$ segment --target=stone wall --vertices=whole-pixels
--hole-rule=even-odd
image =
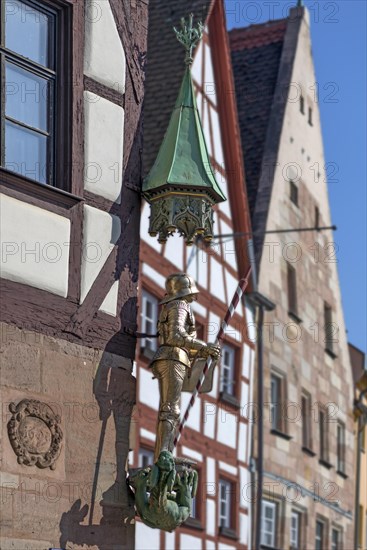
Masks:
[[[7,325],[1,324],[1,509],[1,549],[28,550],[42,550],[52,548],[130,549],[134,547],[134,509],[128,499],[125,481],[125,467],[129,446],[130,415],[135,398],[135,380],[131,374],[132,364],[131,360]],[[35,451],[45,453],[50,443],[49,429],[43,419],[35,418],[51,408],[54,414],[59,416],[62,435],[60,453],[51,468],[20,464],[9,437],[8,424],[12,417],[9,407],[10,403],[18,404],[23,400],[36,400],[45,405],[39,407],[39,411],[18,422],[15,414],[17,443],[26,451],[30,451],[28,457],[35,456]],[[115,479],[122,479],[120,484],[115,483]],[[115,446],[119,457],[117,462]],[[109,494],[102,496],[110,488]]]

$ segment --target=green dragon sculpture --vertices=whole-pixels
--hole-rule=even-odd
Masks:
[[[177,465],[177,470],[173,455],[168,451],[161,451],[158,460],[152,467],[145,468],[130,476],[129,482],[135,491],[135,507],[141,519],[147,526],[171,532],[182,524],[189,517],[191,510],[191,501],[196,495],[198,480],[198,473],[186,464]]]

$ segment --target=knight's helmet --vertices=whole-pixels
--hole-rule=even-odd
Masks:
[[[190,275],[183,273],[176,273],[169,276],[166,280],[166,294],[164,298],[160,303],[162,304],[185,297],[190,295],[194,295],[199,293],[199,291],[194,280]]]

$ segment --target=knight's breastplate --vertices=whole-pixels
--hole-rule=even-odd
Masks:
[[[196,336],[194,317],[187,303],[181,306],[172,303],[168,303],[163,306],[158,323],[159,343],[159,347],[152,360],[152,363],[159,360],[167,360],[178,361],[189,367],[190,365],[190,350],[185,348],[184,344],[181,346],[174,346],[170,344],[170,338],[173,328],[169,324],[169,312],[170,308],[179,308],[179,313],[178,317],[184,331],[191,336]]]

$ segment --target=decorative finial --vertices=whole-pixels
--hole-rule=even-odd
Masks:
[[[193,15],[192,12],[189,16],[188,24],[186,24],[185,18],[181,18],[181,24],[182,30],[178,30],[174,27],[173,29],[179,42],[183,45],[186,51],[186,55],[185,60],[186,65],[191,66],[193,62],[193,58],[192,55],[193,49],[196,45],[201,39],[203,35],[204,25],[200,22],[198,22],[197,28],[193,27]]]
[[[303,1],[304,0],[297,0],[297,7],[302,7],[304,6]]]

